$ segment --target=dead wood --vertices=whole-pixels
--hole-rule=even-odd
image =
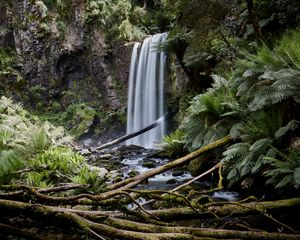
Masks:
[[[294,234],[276,233],[272,233],[256,231],[247,231],[225,230],[207,228],[173,227],[160,226],[151,224],[141,223],[110,217],[103,218],[96,222],[84,218],[73,212],[68,211],[68,209],[57,209],[53,207],[45,206],[37,204],[32,204],[6,200],[0,200],[0,208],[1,212],[5,213],[9,212],[10,215],[24,215],[28,218],[37,219],[46,219],[58,227],[73,226],[77,231],[81,231],[87,233],[91,233],[91,231],[104,237],[137,240],[146,239],[144,240],[183,239],[264,239],[269,240],[276,239],[281,240],[299,239],[300,235]],[[1,227],[6,227],[3,223]]]

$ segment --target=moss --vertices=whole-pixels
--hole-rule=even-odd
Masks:
[[[150,168],[154,168],[156,166],[156,162],[155,161],[147,160],[144,162],[143,163],[143,167]]]
[[[132,171],[128,173],[129,177],[134,177],[138,175],[139,173],[136,171]]]
[[[118,177],[114,178],[113,182],[115,183],[120,182],[124,179],[123,178],[122,176],[116,176]]]

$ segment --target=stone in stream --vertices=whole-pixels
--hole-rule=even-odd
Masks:
[[[177,183],[177,180],[175,179],[170,179],[165,183],[168,184],[173,184]]]
[[[111,154],[102,154],[104,155],[99,155],[98,158],[98,160],[105,160],[110,159],[114,156]]]
[[[173,170],[172,176],[177,177],[175,176],[180,176],[184,174],[184,171],[180,169],[176,169],[178,170]]]
[[[145,160],[142,165],[143,167],[150,168],[155,168],[156,166],[157,165],[155,160]]]
[[[80,154],[84,156],[91,155],[91,153],[88,149],[84,148],[85,149],[80,150]]]
[[[89,166],[89,168],[92,172],[93,171],[97,172],[98,177],[100,178],[104,178],[105,176],[108,172],[108,170],[104,168],[102,168],[95,166]]]

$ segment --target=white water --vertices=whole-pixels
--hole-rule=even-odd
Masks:
[[[166,56],[165,52],[156,51],[157,44],[158,44],[166,40],[166,33],[162,34],[159,34],[146,38],[142,44],[136,43],[133,49],[131,60],[129,79],[128,102],[127,125],[127,134],[132,133],[146,127],[164,115],[164,84],[165,74]],[[132,144],[143,146],[147,148],[152,148],[155,142],[160,142],[165,132],[165,123],[163,118],[160,125],[153,129],[143,134],[131,139],[126,142],[127,145]]]

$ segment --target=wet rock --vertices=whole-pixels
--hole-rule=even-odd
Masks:
[[[142,165],[143,167],[150,168],[155,168],[156,166],[156,161],[152,160],[145,160]]]
[[[146,149],[140,146],[134,145],[124,145],[120,147],[117,150],[120,155],[129,155],[133,154],[138,155],[136,154],[141,154],[147,151]]]
[[[177,180],[175,179],[170,179],[165,183],[168,184],[173,184],[177,183]]]
[[[92,143],[93,142],[92,139],[87,139],[82,142],[85,147],[89,147]]]
[[[105,155],[100,155],[98,156],[98,160],[105,160],[110,159],[114,156],[110,154],[103,154]]]
[[[196,176],[200,173],[202,172],[203,163],[206,161],[208,161],[201,157],[193,160],[192,160],[188,166],[188,170],[191,174],[192,176]]]
[[[240,185],[241,185],[241,188],[245,190],[249,189],[253,186],[254,182],[254,179],[249,177],[246,178],[242,181]]]
[[[91,154],[91,153],[88,149],[84,148],[85,149],[80,150],[80,154],[84,156],[92,155]]]
[[[180,176],[184,174],[184,171],[182,170],[173,170],[172,176],[176,177],[174,176]]]
[[[89,166],[89,168],[92,172],[93,171],[97,172],[98,177],[100,178],[104,178],[105,176],[108,172],[108,170],[104,168],[102,168],[95,166]]]

